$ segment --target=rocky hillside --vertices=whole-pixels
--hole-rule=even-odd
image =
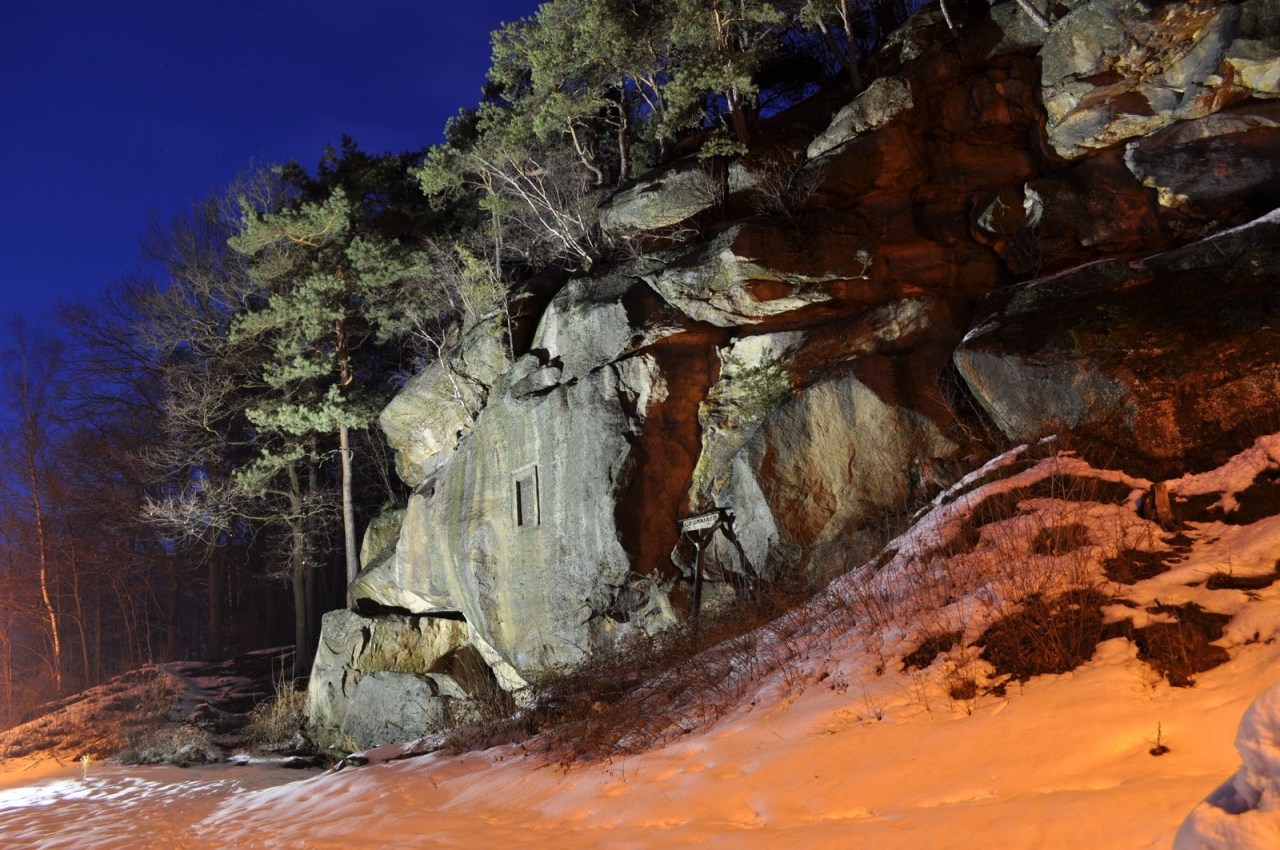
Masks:
[[[26,759],[77,762],[86,757],[91,762],[114,758],[127,764],[176,763],[184,765],[223,761],[231,754],[249,747],[245,729],[253,722],[253,708],[268,699],[287,668],[293,651],[287,648],[256,651],[220,662],[181,661],[142,666],[86,690],[41,707],[38,717],[0,732],[0,761]]]
[[[311,684],[311,712],[322,744],[348,749],[416,737],[461,717],[470,701],[519,688],[627,640],[685,624],[695,597],[704,608],[729,606],[756,587],[798,575],[824,578],[869,560],[913,508],[953,484],[998,446],[1069,431],[1095,467],[1115,460],[1163,494],[1155,483],[1222,463],[1280,423],[1280,216],[1280,16],[1272,0],[1141,3],[1134,0],[1083,0],[1055,8],[1046,33],[1009,2],[971,9],[949,30],[936,10],[917,14],[872,61],[873,83],[843,104],[817,100],[775,117],[743,158],[682,158],[633,182],[608,202],[601,219],[624,259],[546,291],[532,291],[464,332],[454,350],[411,380],[380,418],[413,498],[370,526],[353,595],[359,611],[328,614]],[[694,596],[696,554],[678,519],[719,509],[705,559],[706,586]]]

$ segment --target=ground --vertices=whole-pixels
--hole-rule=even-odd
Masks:
[[[1280,822],[1265,793],[1246,817],[1202,801],[1230,780],[1242,763],[1233,741],[1245,709],[1280,677],[1280,586],[1272,582],[1280,549],[1280,518],[1255,508],[1280,461],[1280,438],[1270,437],[1219,470],[1171,483],[1189,517],[1177,531],[1150,528],[1137,511],[1145,482],[1112,471],[1089,473],[1072,457],[1041,446],[1036,458],[1011,453],[939,500],[872,570],[834,583],[783,642],[760,640],[761,657],[742,660],[743,694],[719,716],[690,718],[684,733],[649,751],[604,762],[562,764],[519,745],[455,756],[438,753],[408,758],[396,747],[370,752],[367,765],[306,776],[259,765],[145,768],[10,759],[0,775],[0,841],[7,847],[527,847],[531,848],[768,847],[790,844],[819,848],[1167,848],[1190,813],[1236,838],[1204,844],[1185,830],[1178,847],[1256,847]],[[1024,608],[1002,596],[1034,566],[1046,591],[1067,572],[1110,597],[1101,643],[1075,670],[1025,679],[993,669],[975,644],[992,622]],[[1139,656],[1140,629],[1178,622],[1189,603],[1231,617],[1215,645],[1227,660],[1186,674],[1180,687]],[[964,639],[921,669],[903,668],[900,659],[919,644],[926,602],[937,621],[957,627]],[[1159,567],[1104,576],[1116,552],[1147,549],[1169,555]],[[1095,477],[1116,486],[1045,492],[1030,482],[1045,463],[1057,463],[1055,482]],[[867,613],[865,589],[880,582],[894,609],[878,620]],[[1002,514],[963,522],[965,505],[1002,505]],[[938,583],[917,578],[939,568],[950,577],[949,596],[935,599]],[[1242,816],[1263,825],[1252,833],[1231,831]],[[1084,526],[1058,538],[1036,531],[1050,527]],[[954,688],[961,673],[974,681],[972,690]],[[1000,550],[1016,537],[1027,551]]]

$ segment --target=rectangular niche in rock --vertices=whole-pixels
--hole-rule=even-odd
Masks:
[[[513,472],[514,488],[514,494],[515,522],[517,527],[537,526],[540,522],[539,507],[538,469],[536,463],[531,463]]]

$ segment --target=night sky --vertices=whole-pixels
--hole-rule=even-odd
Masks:
[[[138,239],[154,215],[164,221],[250,167],[296,159],[313,168],[327,143],[336,145],[345,132],[371,153],[414,149],[440,140],[446,118],[478,102],[489,55],[489,31],[535,10],[539,0],[370,0],[362,3],[333,0],[158,0],[0,2],[0,290],[5,298],[0,318],[19,312],[35,321],[58,301],[91,295],[139,267]]]

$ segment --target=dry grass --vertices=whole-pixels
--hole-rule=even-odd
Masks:
[[[1022,681],[1041,675],[1063,673],[1074,669],[1090,659],[1104,634],[1102,607],[1112,600],[1093,588],[1082,587],[1070,590],[1051,599],[1033,595],[1025,600],[1019,610],[992,623],[976,641],[982,648],[982,658],[992,664],[997,673]]]
[[[750,685],[766,674],[783,669],[785,679],[799,650],[798,637],[815,629],[812,619],[798,616],[801,602],[812,597],[814,590],[807,582],[798,581],[793,585],[772,585],[733,609],[702,615],[696,638],[676,629],[652,639],[634,642],[593,659],[590,664],[540,680],[525,707],[496,720],[490,718],[452,730],[445,747],[457,752],[517,742],[564,765],[582,761],[607,761],[650,749],[685,734],[709,726],[740,702]],[[831,616],[844,617],[848,612],[842,607]]]
[[[254,706],[244,731],[246,740],[253,745],[269,750],[287,749],[293,751],[308,748],[309,740],[306,734],[307,724],[307,690],[298,687],[285,677],[276,678],[273,696]]]
[[[126,735],[124,744],[115,755],[116,760],[124,764],[172,764],[182,766],[221,762],[224,756],[207,731],[190,724],[162,727],[150,729],[137,729]]]
[[[1089,660],[1099,642],[1109,636],[1101,608],[1114,601],[1102,562],[1116,550],[1111,536],[1139,535],[1144,522],[1129,507],[1130,486],[1099,476],[1072,456],[1040,447],[1022,452],[1003,465],[996,465],[941,501],[944,510],[912,540],[893,544],[902,551],[890,560],[870,565],[842,582],[859,616],[869,649],[879,653],[885,670],[899,657],[902,670],[916,680],[933,682],[949,699],[970,709],[979,692],[1002,690],[1006,681],[1024,681],[1036,675],[1066,672]],[[1152,547],[1163,546],[1153,525],[1149,537],[1122,545]]]
[[[71,760],[87,755],[96,760],[110,758],[127,745],[128,740],[146,730],[157,728],[164,723],[174,695],[173,681],[158,667],[150,666],[130,671],[85,692],[45,707],[43,715],[0,734],[0,758],[32,756]]]

